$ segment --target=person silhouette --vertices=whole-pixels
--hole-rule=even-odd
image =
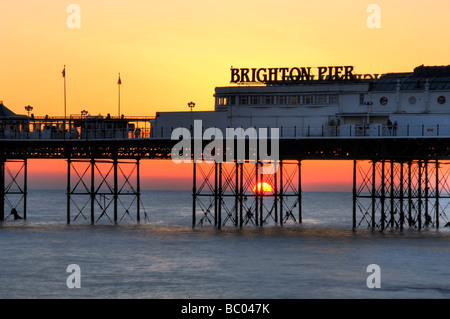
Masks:
[[[13,214],[14,220],[20,219],[24,219],[20,216],[19,216],[17,211],[14,207],[11,211],[12,216]]]

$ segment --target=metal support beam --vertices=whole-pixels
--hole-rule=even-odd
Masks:
[[[436,196],[435,211],[435,219],[436,227],[439,228],[439,217],[440,209],[439,205],[440,205],[439,199],[440,195],[439,178],[439,164],[438,160],[436,160],[435,165],[435,192]]]
[[[195,159],[193,162],[193,186],[192,190],[193,200],[192,221],[192,227],[195,227],[196,221],[196,203],[197,199],[196,178],[197,180],[196,173],[196,167],[197,165]]]
[[[222,163],[218,163],[219,169],[219,179],[218,198],[218,219],[217,223],[218,229],[220,229],[222,225],[222,191],[223,193],[222,184],[222,174],[223,176],[222,167]]]
[[[260,161],[259,166],[260,180],[258,185],[260,186],[259,189],[257,188],[258,193],[259,191],[260,201],[260,226],[263,226],[264,219],[263,215],[264,205],[263,199],[264,201],[264,184],[263,167],[263,163],[261,162]]]
[[[408,161],[408,226],[411,227],[413,223],[412,214],[412,178],[411,174],[412,174],[411,170],[412,162],[410,161]]]
[[[302,168],[301,164],[301,160],[299,160],[298,163],[298,207],[299,219],[299,223],[302,223],[302,185],[301,172]]]
[[[281,160],[279,165],[280,175],[280,191],[279,195],[280,199],[280,225],[283,225],[283,209],[284,209],[283,205],[284,201],[284,192],[283,169],[283,163]]]
[[[374,229],[376,226],[375,218],[376,204],[376,178],[375,180],[376,174],[376,162],[374,161],[372,161],[372,191],[371,195],[372,199],[372,210],[371,223],[371,227]]]
[[[259,226],[259,194],[258,187],[259,183],[258,166],[259,166],[257,161],[255,164],[255,183],[256,187],[255,192],[255,222],[256,226]]]
[[[400,229],[403,229],[404,221],[404,168],[404,164],[402,161],[400,164],[400,181],[399,185],[400,189],[399,188],[400,196],[400,209],[399,207],[400,213]]]
[[[385,226],[386,217],[385,210],[385,179],[386,181],[385,172],[385,161],[383,160],[382,159],[381,164],[382,168],[380,169],[382,170],[381,175],[381,199],[380,197],[381,205],[381,229],[384,230]]]
[[[118,217],[118,159],[116,158],[114,158],[113,163],[113,175],[114,173],[113,182],[113,192],[114,210],[113,215],[114,223],[117,223]]]
[[[417,215],[418,221],[418,228],[421,229],[422,227],[422,222],[421,218],[422,212],[422,162],[420,159],[418,162],[418,217]]]
[[[218,163],[216,162],[214,162],[214,168],[215,172],[214,185],[214,225],[217,226],[218,214]]]
[[[5,162],[4,160],[0,160],[0,221],[3,221],[5,218]]]
[[[235,164],[234,162],[235,174],[235,191],[234,189],[235,200],[234,207],[235,211],[234,225],[237,226],[238,226],[238,210],[239,212],[238,206],[240,198],[239,193],[239,165],[236,160]]]
[[[244,172],[243,163],[241,163],[239,164],[240,168],[240,177],[239,196],[240,207],[239,210],[240,211],[239,216],[240,221],[239,222],[240,227],[244,226],[243,225],[243,207],[244,193],[243,174]]]
[[[90,209],[91,215],[91,224],[94,224],[95,220],[94,221],[94,217],[95,197],[95,159],[91,159],[91,167],[90,165],[91,171],[91,180],[90,195],[91,211]]]
[[[137,217],[137,222],[140,222],[141,200],[141,196],[140,177],[140,161],[139,157],[136,161],[136,204],[137,214],[136,219]]]
[[[107,218],[110,222],[115,224],[127,216],[134,221],[134,217],[131,213],[131,207],[136,204],[136,221],[140,221],[141,208],[140,171],[140,160],[127,160],[121,161],[117,158],[110,160],[97,160],[93,158],[89,160],[68,159],[67,178],[67,223],[69,224],[81,216],[92,224],[96,223],[103,218]],[[72,219],[71,215],[73,206],[77,212],[76,216]],[[90,212],[90,218],[86,218],[85,213],[88,209]],[[99,208],[100,213],[96,219],[95,214]],[[128,165],[133,167],[128,170],[123,167]],[[123,209],[124,213],[120,219],[119,213]]]
[[[357,198],[356,179],[356,168],[357,163],[356,160],[353,160],[353,180],[352,197],[353,201],[352,210],[352,228],[355,229],[356,229],[356,214]]]
[[[66,197],[67,195],[66,206],[66,218],[67,224],[70,224],[71,220],[71,160],[69,157],[67,160],[67,190]]]
[[[24,159],[24,169],[23,184],[24,182],[23,189],[23,218],[26,219],[27,219],[27,195],[28,191],[27,182],[28,181],[27,176],[28,169],[27,168],[28,163],[27,159]]]

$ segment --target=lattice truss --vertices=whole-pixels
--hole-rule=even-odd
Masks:
[[[300,162],[281,162],[277,164],[277,168],[269,174],[262,167],[268,168],[267,164],[257,163],[204,163],[194,163],[193,214],[193,226],[210,224],[219,228],[228,224],[241,227],[250,226],[262,226],[268,224],[282,224],[290,221],[301,222],[301,181],[301,169]]]
[[[406,227],[410,228],[437,227],[443,224],[449,226],[449,219],[446,213],[450,204],[450,186],[448,182],[450,171],[448,163],[440,161],[414,161],[402,162],[383,160],[385,161],[354,161],[353,214],[353,227],[356,228],[362,225],[373,228],[401,228]]]
[[[20,216],[26,220],[27,214],[27,161],[25,158],[24,160],[8,160],[1,163],[0,167],[1,173],[0,173],[2,181],[1,182],[2,199],[0,204],[2,209],[1,220],[14,219],[13,210]]]
[[[68,160],[67,191],[67,222],[70,223],[80,219],[84,221],[90,221],[92,224],[97,223],[101,220],[106,220],[110,223],[115,223],[119,221],[140,221],[142,212],[144,215],[144,220],[148,220],[148,216],[143,205],[140,194],[139,166],[139,160]]]

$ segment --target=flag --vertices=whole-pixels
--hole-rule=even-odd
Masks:
[[[65,77],[65,65],[64,68],[62,72],[62,76]]]
[[[120,72],[119,74],[118,83],[117,81],[118,85],[122,85],[121,84]]]

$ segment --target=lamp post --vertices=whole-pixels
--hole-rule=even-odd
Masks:
[[[25,109],[28,113],[28,123],[26,128],[27,134],[27,139],[28,137],[28,133],[30,130],[30,111],[34,110],[33,109],[33,107],[29,105],[25,106]]]
[[[29,105],[25,106],[25,109],[28,113],[28,117],[30,117],[30,113],[33,109],[33,107]]]
[[[85,118],[88,113],[88,111],[84,110],[82,110],[81,113],[81,139],[83,138],[83,130],[87,129],[86,128],[85,122],[83,126],[83,115]],[[84,125],[84,129],[83,127]]]
[[[195,103],[191,101],[191,102],[188,103],[188,107],[190,108],[191,112],[191,123],[190,130],[192,134],[193,131],[193,122],[192,115],[192,111],[195,106]]]
[[[84,115],[85,116],[89,113],[87,112],[89,111],[83,110],[81,112],[81,116],[82,120]]]

